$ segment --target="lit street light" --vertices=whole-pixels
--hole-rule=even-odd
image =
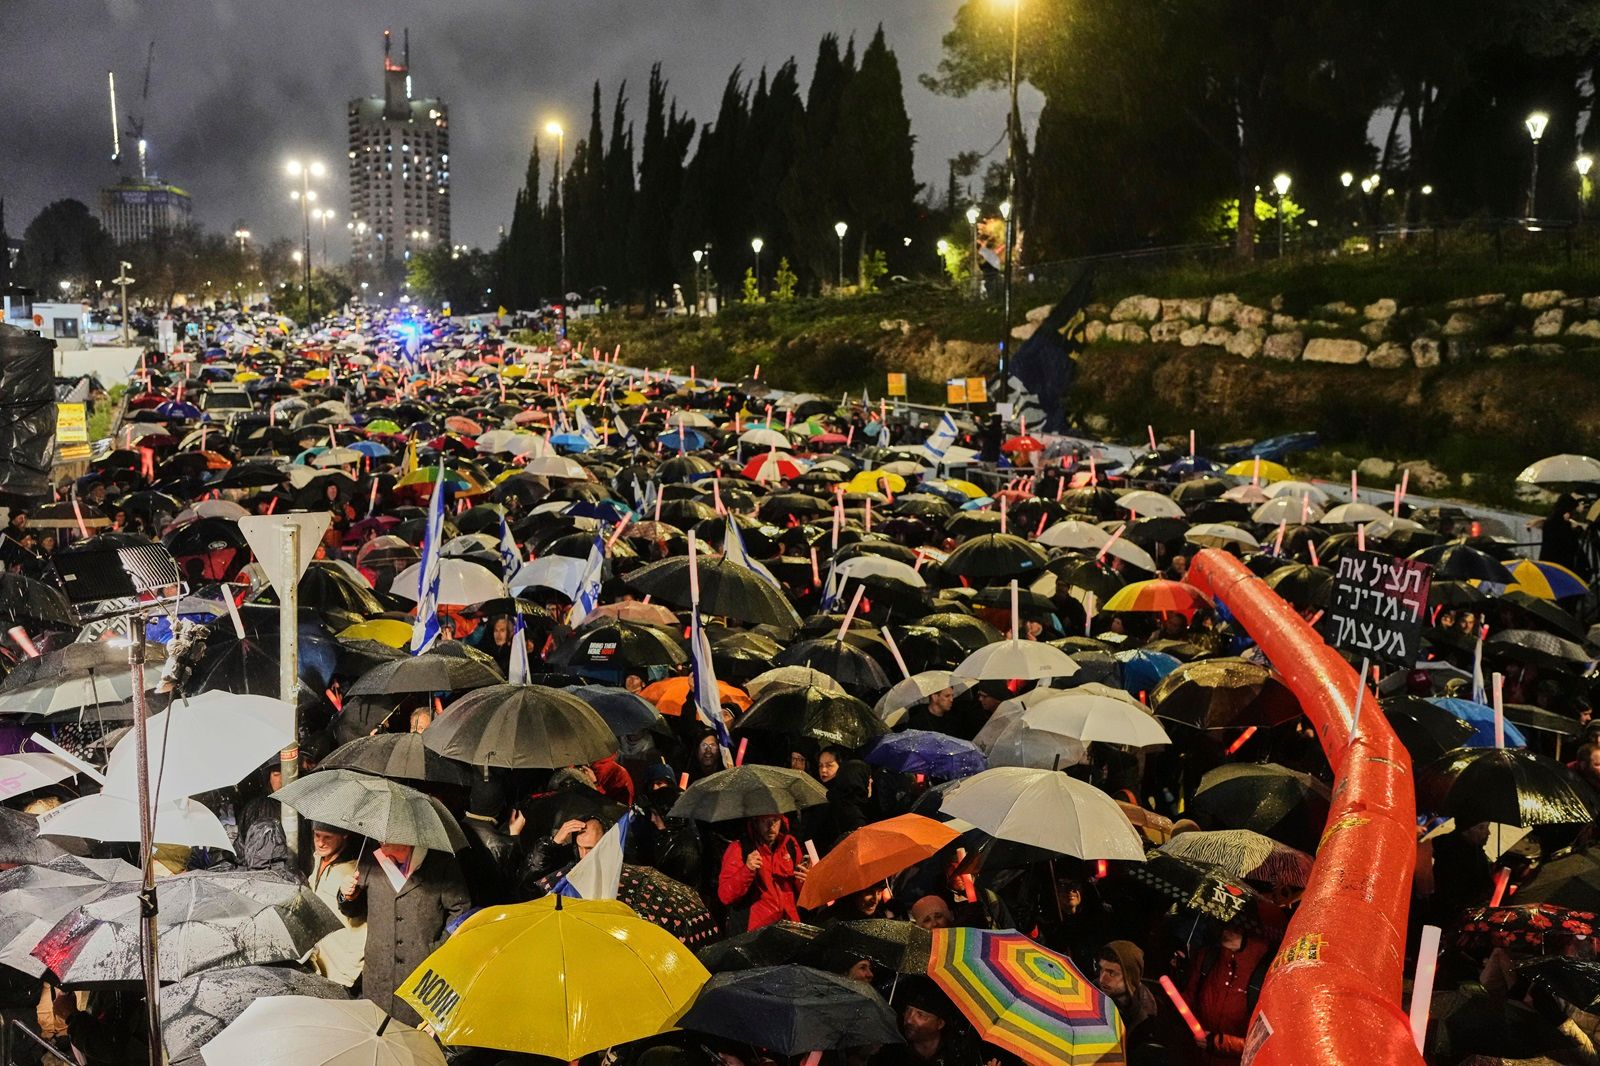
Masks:
[[[1536,217],[1536,205],[1540,142],[1549,122],[1548,114],[1536,110],[1527,116],[1524,123],[1532,142],[1532,157],[1531,178],[1528,191],[1526,216],[1531,219]]]
[[[561,334],[564,339],[567,333],[567,266],[566,201],[564,189],[564,129],[558,122],[549,121],[544,128],[545,133],[556,137],[558,141],[556,181],[559,217],[561,305],[562,309],[561,322]]]
[[[239,249],[242,254],[245,250],[246,244],[252,235],[249,230],[243,227],[235,229],[233,236],[239,241]]]
[[[1273,178],[1273,185],[1276,195],[1276,211],[1278,226],[1278,259],[1284,256],[1285,236],[1284,202],[1292,183],[1290,175],[1281,172]]]
[[[978,233],[977,225],[980,217],[980,211],[977,205],[973,204],[967,209],[965,216],[970,228],[972,249],[971,270],[973,282],[973,295],[975,299],[981,297],[981,271],[980,267]]]
[[[844,239],[849,227],[846,222],[840,221],[835,223],[834,230],[838,239],[838,289],[843,289]]]
[[[310,224],[310,204],[316,201],[316,192],[309,187],[312,178],[322,178],[326,171],[322,163],[316,160],[304,165],[299,160],[291,159],[286,166],[290,178],[299,178],[300,188],[291,192],[291,198],[300,204],[303,228],[303,253],[301,259],[304,270],[306,324],[309,329],[312,318]]]
[[[1584,152],[1578,156],[1575,162],[1575,168],[1579,176],[1578,221],[1583,224],[1587,203],[1592,192],[1592,188],[1589,176],[1594,164],[1594,157]]]
[[[751,247],[755,257],[755,271],[756,291],[759,296],[760,292],[761,276],[761,253],[764,246],[764,242],[762,238],[756,237],[751,240]]]

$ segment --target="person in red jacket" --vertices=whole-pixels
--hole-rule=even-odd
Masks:
[[[726,927],[730,934],[759,928],[781,920],[800,921],[796,901],[807,872],[798,843],[789,833],[786,819],[779,815],[763,815],[746,820],[744,837],[730,844],[723,856],[718,885],[718,897],[728,911]]]
[[[1229,1066],[1240,1061],[1248,1025],[1272,956],[1272,945],[1257,934],[1248,936],[1240,926],[1224,925],[1219,944],[1204,950],[1195,958],[1186,982],[1185,997],[1206,1032],[1203,1061],[1208,1066]]]

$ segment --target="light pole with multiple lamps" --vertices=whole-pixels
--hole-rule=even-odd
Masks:
[[[297,160],[290,160],[287,165],[288,176],[300,179],[300,188],[291,192],[291,198],[299,202],[302,215],[303,231],[302,258],[305,293],[306,325],[310,329],[312,316],[310,221],[310,206],[316,199],[316,192],[310,188],[310,179],[323,177],[326,169],[319,160],[304,164]]]
[[[566,337],[568,312],[567,307],[567,257],[566,202],[564,187],[564,129],[558,122],[549,121],[544,128],[546,133],[556,137],[558,144],[556,182],[559,224],[561,305],[561,336]]]
[[[1549,115],[1541,111],[1536,111],[1529,114],[1523,122],[1532,142],[1532,156],[1531,177],[1528,191],[1526,217],[1530,219],[1537,218],[1536,209],[1537,186],[1539,163],[1539,147],[1549,121]]]
[[[1276,196],[1276,207],[1278,238],[1278,258],[1282,259],[1285,249],[1285,228],[1284,203],[1292,183],[1290,175],[1281,172],[1273,178],[1273,185]]]
[[[336,213],[332,208],[313,208],[312,213],[312,219],[318,221],[321,227],[321,258],[325,270],[328,264],[327,245],[327,222],[335,217]]]
[[[756,294],[759,298],[761,290],[761,254],[764,247],[764,240],[759,236],[751,239],[751,246],[755,259],[755,270]]]
[[[844,254],[844,240],[849,228],[847,223],[843,221],[837,221],[834,227],[838,242],[838,265],[837,286],[842,292],[843,286]]]

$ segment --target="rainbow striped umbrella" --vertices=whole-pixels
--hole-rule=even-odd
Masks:
[[[1190,619],[1199,609],[1210,606],[1210,600],[1200,590],[1183,582],[1159,579],[1131,583],[1119,590],[1101,606],[1103,611],[1116,612],[1179,613]]]
[[[1064,956],[1048,950],[1015,930],[992,931],[973,928],[933,929],[928,973],[973,1025],[982,1039],[1008,1050],[1034,1066],[1081,1066],[1125,1063],[1122,1021],[1114,1004]]]

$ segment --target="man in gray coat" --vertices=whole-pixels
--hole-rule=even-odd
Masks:
[[[420,1024],[420,1016],[393,994],[417,967],[446,939],[446,925],[471,910],[472,904],[459,866],[453,854],[386,842],[362,859],[354,885],[339,893],[340,909],[349,916],[365,915],[367,936],[361,983],[361,994],[397,1019],[413,1026]]]

